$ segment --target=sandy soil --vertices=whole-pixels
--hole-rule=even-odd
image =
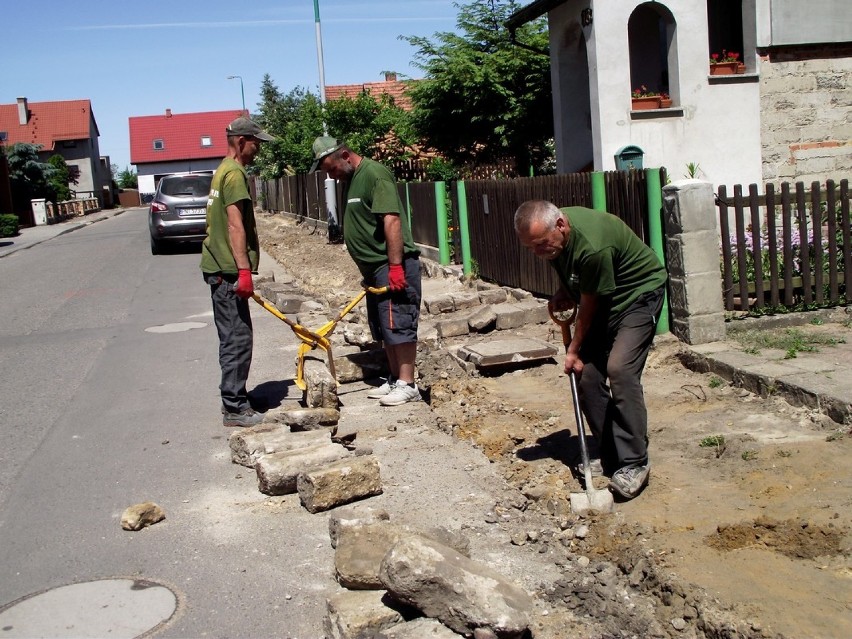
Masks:
[[[537,593],[552,605],[552,614],[537,624],[536,637],[594,636],[768,637],[772,636],[838,638],[852,636],[852,452],[850,430],[775,398],[763,399],[682,367],[678,356],[684,347],[671,336],[658,337],[645,371],[644,382],[650,420],[652,474],[649,486],[637,500],[618,504],[616,514],[589,518],[587,536],[567,541],[563,532],[573,523],[567,504],[568,494],[582,489],[570,469],[579,456],[568,381],[555,362],[489,377],[471,377],[457,371],[447,376],[446,352],[423,352],[418,363],[429,384],[434,425],[479,448],[525,497],[524,512],[550,522],[553,534],[541,539],[517,539],[517,543],[549,544],[564,555],[564,579]],[[341,245],[329,245],[324,235],[280,216],[260,214],[258,222],[264,248],[295,277],[304,292],[330,300],[345,299],[358,288],[359,276]],[[588,557],[602,584],[607,584],[605,565],[616,565],[614,581],[624,586],[624,598],[613,597],[614,590],[584,590],[574,567],[578,556]],[[548,326],[526,328],[529,335],[559,343],[559,336]],[[725,444],[707,446],[722,435]],[[838,326],[848,341],[851,330]],[[430,376],[430,367],[445,374]]]

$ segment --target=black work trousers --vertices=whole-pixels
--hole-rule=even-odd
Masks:
[[[253,329],[249,307],[249,300],[238,297],[234,292],[236,277],[225,274],[204,274],[205,280],[210,286],[214,318],[219,338],[219,360],[221,371],[220,390],[223,408],[230,413],[238,413],[250,408],[246,387],[249,375],[253,351]]]
[[[663,301],[663,287],[643,295],[626,310],[606,324],[601,323],[590,332],[584,340],[579,354],[584,366],[578,385],[580,404],[590,429],[598,444],[602,463],[606,472],[610,474],[622,467],[648,463],[648,422],[641,377],[654,336]]]

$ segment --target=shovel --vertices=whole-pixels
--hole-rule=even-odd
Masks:
[[[570,506],[573,513],[580,515],[596,513],[611,513],[614,508],[614,502],[612,494],[606,490],[597,490],[594,486],[585,434],[584,420],[581,412],[575,372],[571,369],[569,376],[575,417],[580,445],[584,476],[585,493],[570,493]],[[551,318],[561,327],[563,340],[566,352],[571,340],[570,320],[561,320],[551,313]]]

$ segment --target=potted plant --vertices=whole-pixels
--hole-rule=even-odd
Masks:
[[[660,92],[660,108],[670,108],[672,105],[672,100],[668,94],[664,92]]]
[[[660,97],[659,93],[651,91],[643,84],[639,89],[635,89],[631,92],[632,110],[647,110],[660,108]]]
[[[741,55],[737,52],[729,52],[723,49],[721,54],[717,53],[712,53],[710,57],[710,75],[730,75],[743,73],[745,69],[745,65],[739,61]]]

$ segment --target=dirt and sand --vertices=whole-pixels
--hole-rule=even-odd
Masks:
[[[678,357],[685,347],[669,335],[657,338],[643,377],[650,420],[652,474],[648,488],[635,500],[618,504],[615,515],[591,517],[580,536],[567,506],[568,494],[582,489],[570,470],[578,455],[568,381],[556,361],[492,376],[470,376],[449,364],[445,350],[423,348],[418,360],[422,381],[429,389],[432,425],[480,449],[522,498],[507,494],[506,509],[523,510],[527,527],[533,519],[542,522],[541,533],[513,535],[513,543],[534,546],[555,554],[564,577],[536,593],[553,607],[548,621],[537,625],[536,637],[600,636],[765,637],[839,638],[852,636],[852,445],[850,429],[774,397],[762,398],[685,368]],[[291,273],[304,293],[337,304],[358,290],[359,274],[341,245],[329,245],[323,232],[279,215],[259,214],[258,224],[264,249]],[[561,337],[551,326],[535,325],[525,328],[526,334],[561,345]],[[849,326],[837,325],[838,338],[852,340]]]

